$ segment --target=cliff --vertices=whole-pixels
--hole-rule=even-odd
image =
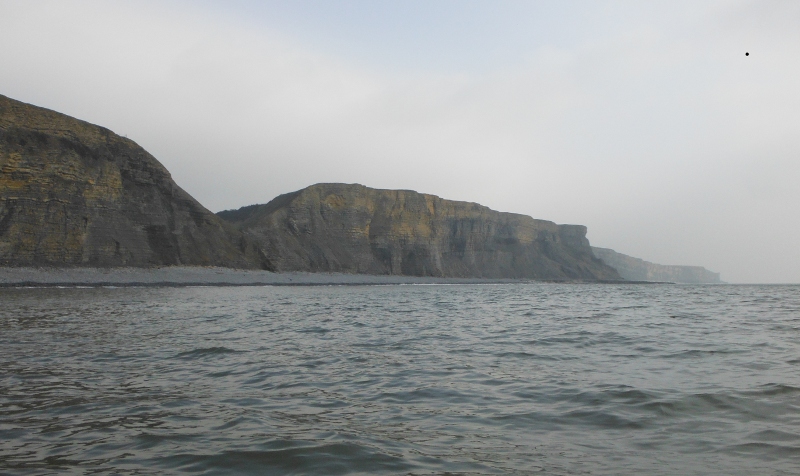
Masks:
[[[594,255],[608,265],[616,269],[624,279],[635,281],[653,281],[696,284],[703,283],[721,283],[720,275],[699,266],[681,266],[656,264],[622,254],[606,248],[591,247]]]
[[[299,191],[283,195],[264,205],[254,205],[217,214],[245,231],[260,247],[265,267],[277,271],[313,271],[424,276],[545,279],[550,280],[620,280],[618,273],[593,256],[586,236],[586,228],[578,225],[560,225],[522,215],[498,212],[477,204],[445,200],[438,197],[405,190],[378,190],[355,184],[318,184]]]
[[[451,201],[411,191],[371,189],[360,185],[321,184],[278,197],[266,205],[254,205],[213,215],[176,184],[164,166],[134,142],[101,127],[49,110],[27,104],[0,95],[0,266],[102,267],[184,265],[291,271],[333,272],[412,276],[565,280],[620,280],[620,274],[593,256],[583,225],[561,225],[516,214],[498,212],[474,203]]]
[[[242,233],[210,212],[174,183],[168,171],[152,156],[135,143],[108,130],[56,112],[26,104],[0,95],[0,265],[109,266],[202,265],[250,268],[259,265],[255,248],[249,246]]]

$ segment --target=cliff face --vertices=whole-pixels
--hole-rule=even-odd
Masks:
[[[498,212],[473,203],[451,201],[411,191],[371,189],[360,185],[319,184],[277,198],[265,205],[256,205],[218,214],[237,225],[259,244],[266,267],[278,271],[313,271],[428,276],[504,278],[618,280],[620,275],[592,255],[584,226],[560,225],[516,214]]]
[[[211,265],[235,267],[253,267],[257,265],[256,253],[240,232],[207,210],[174,183],[168,171],[153,157],[135,143],[108,130],[55,112],[16,101],[0,95],[0,265],[75,265],[94,266]]]
[[[721,283],[720,274],[712,272],[700,266],[684,266],[662,265],[649,262],[622,254],[610,249],[591,247],[594,255],[610,266],[616,269],[624,279],[635,281],[655,281],[694,284],[707,283]]]

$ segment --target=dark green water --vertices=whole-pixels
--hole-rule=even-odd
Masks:
[[[6,474],[584,474],[601,475],[800,474],[800,286],[729,286],[521,284],[489,286],[403,286],[67,289],[0,289],[0,473]]]

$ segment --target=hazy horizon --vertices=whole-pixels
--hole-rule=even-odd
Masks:
[[[359,183],[373,188],[408,189],[552,221],[587,225],[591,244],[660,264],[698,265],[719,273],[726,282],[800,283],[800,186],[800,28],[800,3],[789,1],[598,2],[456,1],[272,1],[186,2],[14,1],[0,0],[0,37],[7,46],[0,53],[0,94],[104,126],[139,143],[168,168],[179,185],[214,212],[262,202],[319,182]]]

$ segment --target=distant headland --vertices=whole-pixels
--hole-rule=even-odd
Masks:
[[[0,95],[0,266],[8,268],[40,267],[63,268],[146,268],[170,266],[215,267],[288,273],[327,273],[446,278],[519,279],[558,281],[625,281],[719,282],[719,275],[694,266],[690,272],[631,274],[636,265],[610,250],[591,248],[582,225],[560,225],[522,215],[495,211],[475,203],[454,201],[406,190],[378,190],[355,184],[319,184],[275,198],[271,202],[213,214],[177,185],[162,164],[134,142],[98,126]]]
[[[715,273],[699,266],[662,265],[653,263],[619,253],[613,250],[605,248],[592,247],[593,254],[607,264],[615,268],[624,279],[632,281],[651,281],[685,283],[692,284],[712,283],[717,284],[722,283],[719,273]]]

